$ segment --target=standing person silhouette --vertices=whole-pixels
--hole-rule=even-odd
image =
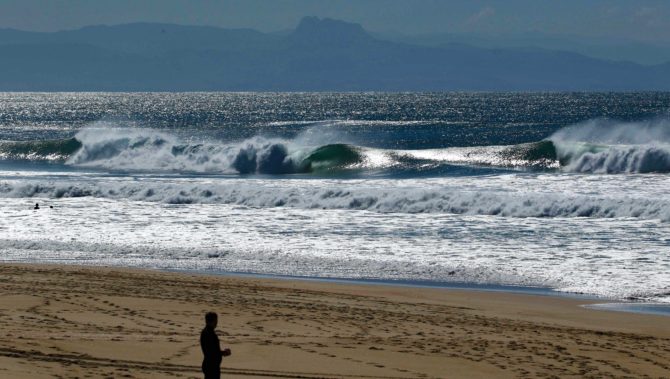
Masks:
[[[218,323],[218,317],[216,313],[212,312],[208,312],[205,316],[206,326],[201,332],[200,343],[204,357],[202,365],[202,369],[205,379],[220,379],[220,366],[222,359],[222,357],[231,355],[231,352],[229,348],[221,350],[218,337],[215,332],[215,329]]]

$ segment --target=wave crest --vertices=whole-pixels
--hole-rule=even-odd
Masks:
[[[564,171],[583,173],[611,174],[626,173],[670,173],[670,121],[662,119],[640,122],[631,122],[625,123],[598,119],[564,128],[555,133],[549,139],[555,146],[558,159]]]
[[[670,122],[663,120],[633,123],[625,123],[602,120],[593,120],[561,129],[544,141],[506,146],[478,146],[415,150],[378,149],[341,143],[337,134],[321,134],[313,128],[291,140],[266,138],[258,136],[234,144],[211,140],[198,143],[185,142],[170,134],[150,129],[132,129],[94,128],[82,130],[74,138],[61,140],[16,142],[0,142],[0,159],[64,162],[69,165],[100,168],[116,171],[143,171],[228,174],[286,174],[305,173],[352,168],[367,170],[391,169],[394,175],[400,172],[405,176],[420,175],[431,171],[441,176],[455,165],[459,166],[545,170],[560,170],[566,172],[603,174],[636,173],[670,173]]]
[[[81,148],[67,160],[68,164],[81,166],[98,167],[115,170],[131,170],[209,173],[240,174],[291,174],[333,169],[359,162],[361,157],[353,146],[338,144],[315,147],[299,146],[289,141],[256,137],[237,143],[226,144],[218,142],[189,144],[182,142],[172,135],[150,130],[101,130],[89,129],[80,132],[76,137],[82,144]]]

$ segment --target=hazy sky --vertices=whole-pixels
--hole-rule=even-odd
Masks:
[[[393,31],[407,34],[453,32],[471,32],[491,34],[537,31],[555,34],[564,34],[670,43],[670,1],[664,0],[389,0],[83,0],[0,0],[0,27],[40,31],[51,31],[97,24],[116,24],[142,21],[230,27],[247,27],[265,31],[274,31],[293,28],[302,16],[308,15],[337,18],[360,23],[369,30],[386,32]]]

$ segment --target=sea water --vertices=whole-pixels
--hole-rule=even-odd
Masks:
[[[0,93],[0,260],[10,262],[45,262],[204,271],[214,273],[241,273],[412,282],[539,287],[611,298],[670,303],[670,93],[313,93]]]

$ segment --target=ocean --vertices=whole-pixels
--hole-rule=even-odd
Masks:
[[[670,303],[670,93],[0,93],[0,261],[10,262],[68,263],[208,272],[425,283],[534,288],[620,300]]]

